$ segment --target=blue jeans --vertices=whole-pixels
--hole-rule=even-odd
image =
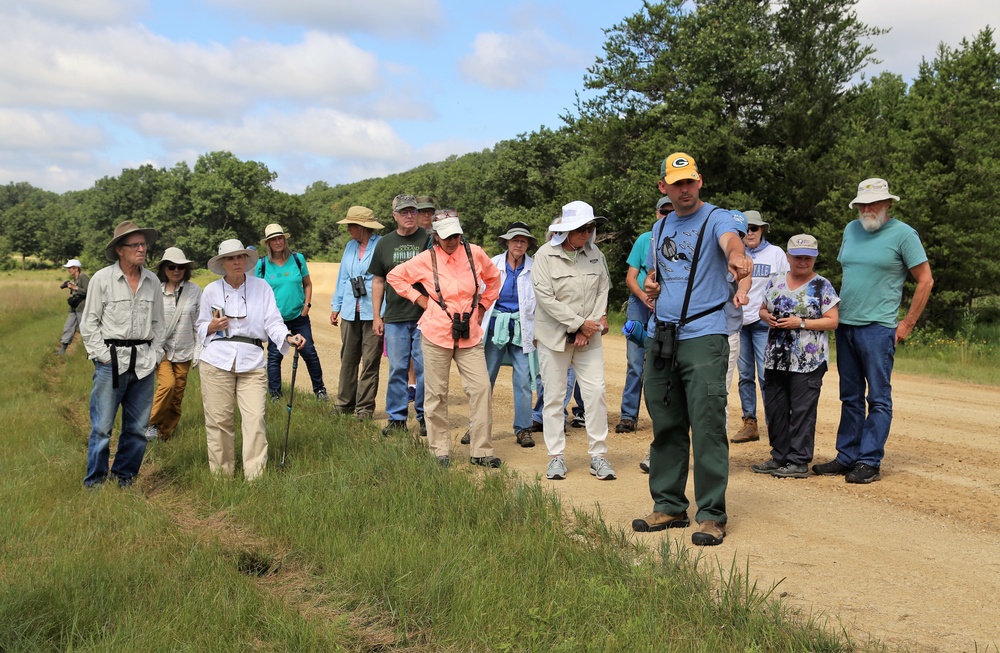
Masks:
[[[738,360],[739,382],[739,393],[743,417],[750,417],[756,419],[757,398],[754,374],[755,369],[761,392],[762,400],[764,396],[764,379],[765,373],[764,364],[765,350],[769,328],[766,322],[760,320],[751,324],[743,326],[740,333],[740,355]]]
[[[311,327],[311,323],[308,316],[300,316],[284,322],[286,326],[292,334],[300,335],[305,339],[306,343],[300,351],[300,356],[304,362],[310,377],[314,394],[325,390],[321,365],[314,343]],[[280,395],[282,391],[281,386],[281,366],[283,358],[274,342],[268,341],[267,352],[267,370],[268,392],[272,395]]]
[[[139,472],[147,443],[145,433],[148,427],[153,400],[155,375],[151,373],[142,379],[138,379],[132,369],[119,375],[119,388],[113,389],[111,365],[94,361],[95,367],[90,405],[91,432],[88,440],[87,470],[83,485],[90,487],[106,482],[109,472],[110,440],[118,408],[122,407],[122,425],[111,475],[122,486],[130,485]]]
[[[627,371],[622,396],[620,412],[622,420],[637,422],[642,392],[645,352],[643,344],[634,343],[631,339],[627,339]],[[649,308],[634,295],[630,295],[626,315],[627,319],[641,322],[645,325],[649,321],[650,313]]]
[[[532,416],[532,400],[530,382],[530,373],[528,359],[521,346],[508,343],[500,348],[492,342],[495,325],[495,317],[490,322],[484,345],[486,364],[491,386],[494,386],[505,354],[509,357],[513,370],[512,375],[514,407],[514,417],[513,428],[515,433],[524,429],[530,429]]]
[[[840,325],[836,331],[837,366],[840,378],[841,419],[837,434],[837,461],[848,466],[861,462],[879,468],[884,452],[884,447],[888,438],[892,416],[891,381],[895,349],[895,330],[878,324],[860,326]],[[865,408],[866,384],[867,388],[867,418]]]
[[[416,391],[414,403],[417,420],[424,420],[424,382],[423,357],[420,342],[420,332],[415,322],[384,323],[384,339],[389,362],[389,374],[387,383],[386,406],[387,417],[391,421],[406,421],[408,417],[408,377],[409,365],[412,357],[416,379]]]

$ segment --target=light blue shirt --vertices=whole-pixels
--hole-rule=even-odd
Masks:
[[[373,276],[368,271],[377,244],[381,237],[372,233],[363,254],[359,260],[360,245],[356,240],[350,239],[346,246],[340,265],[336,289],[331,302],[331,311],[340,313],[340,319],[351,321],[358,319],[358,310],[360,306],[360,319],[364,321],[373,320],[374,315],[371,296]],[[366,295],[358,300],[354,297],[350,279],[361,275],[365,281]]]

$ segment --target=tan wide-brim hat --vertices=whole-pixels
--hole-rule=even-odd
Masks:
[[[291,234],[287,232],[277,223],[271,223],[265,229],[264,237],[261,241],[261,244],[266,246],[268,240],[282,236],[287,239],[291,239]]]
[[[190,268],[194,268],[194,262],[187,259],[182,250],[176,247],[168,247],[165,251],[161,259],[156,266],[158,271],[164,263],[172,263],[176,265],[184,265]]]
[[[222,266],[222,259],[227,257],[242,254],[248,255],[247,266],[247,273],[250,274],[259,259],[258,251],[245,248],[240,240],[236,239],[230,239],[222,242],[219,247],[218,254],[209,260],[207,266],[209,270],[216,274],[224,276],[226,271]]]
[[[382,224],[374,220],[374,213],[370,208],[359,206],[351,206],[348,211],[345,218],[336,222],[343,225],[355,224],[372,230],[384,228]]]
[[[105,251],[106,258],[111,261],[118,261],[119,258],[116,249],[122,239],[131,234],[141,232],[145,236],[147,248],[147,252],[152,248],[158,238],[158,233],[155,229],[149,228],[141,228],[135,225],[132,221],[127,220],[122,222],[115,228],[113,237],[106,246]]]
[[[529,225],[523,222],[513,222],[508,228],[505,234],[498,236],[497,244],[501,249],[506,250],[510,239],[516,236],[525,236],[529,241],[528,251],[532,251],[538,248],[538,239],[531,234]]]

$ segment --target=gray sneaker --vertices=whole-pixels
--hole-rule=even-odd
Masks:
[[[770,474],[776,470],[780,469],[783,465],[772,458],[760,464],[754,464],[750,466],[753,472],[761,474]]]
[[[591,459],[590,471],[591,475],[595,476],[598,480],[615,480],[616,476],[615,472],[607,460],[607,459],[601,456],[596,456]]]
[[[642,472],[648,474],[650,469],[650,457],[647,453],[647,456],[639,463],[639,467]]]
[[[159,436],[158,426],[154,425],[150,425],[146,430],[145,437],[147,441],[151,441],[158,440]]]
[[[451,463],[450,456],[446,455],[437,456],[437,460],[440,466],[444,468],[449,468]]]
[[[558,455],[551,458],[547,469],[546,478],[550,480],[564,480],[567,474],[567,469],[564,462],[564,455]]]
[[[780,478],[806,478],[809,476],[807,464],[797,464],[789,463],[770,472],[772,476]]]

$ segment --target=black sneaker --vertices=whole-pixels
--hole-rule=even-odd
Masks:
[[[782,464],[772,458],[760,464],[755,464],[751,465],[752,471],[759,474],[770,474],[774,471],[782,467]]]
[[[583,428],[586,426],[585,417],[582,415],[578,416],[574,416],[570,422],[570,426],[574,428]]]
[[[499,468],[502,463],[501,459],[493,456],[485,456],[483,457],[470,457],[470,463],[474,465],[490,468]]]
[[[427,437],[427,432],[426,423],[424,419],[418,420],[419,429],[419,433],[421,437]]]
[[[383,436],[389,436],[395,433],[405,432],[407,429],[407,425],[406,421],[398,420],[389,420],[385,427],[382,430]]]
[[[329,401],[327,390],[325,388],[316,392],[315,395],[318,401],[325,402]]]
[[[867,484],[880,480],[880,468],[864,463],[857,463],[845,476],[846,483]]]
[[[835,459],[826,463],[813,465],[812,470],[816,475],[830,476],[847,474],[851,469],[851,467],[842,464],[837,460]]]
[[[278,403],[282,401],[283,397],[283,393],[277,392],[279,393],[269,393],[269,397],[270,401],[274,403]]]
[[[467,430],[463,436],[462,437],[460,441],[461,444],[466,445],[470,444],[471,440],[471,435],[470,430]]]

